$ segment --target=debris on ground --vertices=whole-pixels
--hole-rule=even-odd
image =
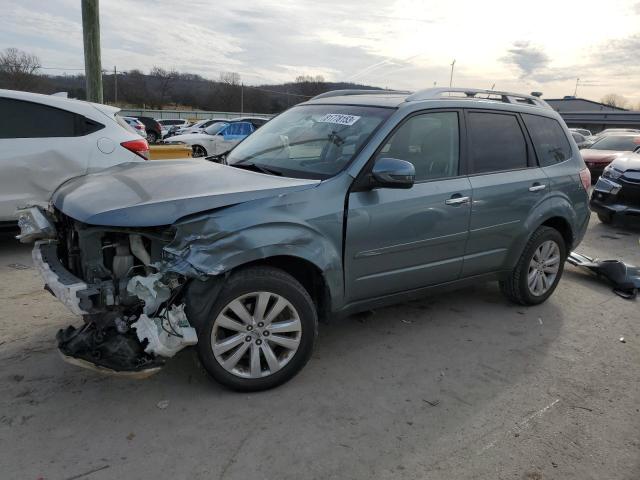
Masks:
[[[169,400],[161,400],[156,404],[157,408],[162,409],[166,409],[169,405]]]
[[[626,343],[626,341],[624,337],[620,337],[619,340],[621,343]]]
[[[592,258],[572,251],[567,258],[567,262],[575,266],[587,269],[596,274],[597,278],[602,278],[612,284],[614,293],[626,299],[635,299],[640,288],[640,268],[625,263],[619,260],[600,260],[596,258]]]
[[[17,270],[25,270],[30,269],[30,267],[26,265],[18,263],[12,263],[8,265],[8,267]]]

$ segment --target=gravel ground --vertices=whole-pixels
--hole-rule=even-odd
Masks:
[[[528,308],[508,304],[493,283],[349,318],[333,325],[321,326],[316,352],[307,367],[291,382],[275,390],[251,395],[229,392],[211,382],[195,364],[191,351],[183,351],[157,376],[137,381],[104,376],[63,363],[54,346],[57,329],[80,322],[44,290],[31,264],[30,249],[8,238],[0,241],[0,457],[3,479],[290,479],[312,478],[449,479],[640,479],[640,300],[630,301],[614,296],[609,287],[569,266],[556,292],[545,305]],[[580,252],[605,258],[621,258],[640,265],[639,230],[621,226],[606,227],[593,220]]]

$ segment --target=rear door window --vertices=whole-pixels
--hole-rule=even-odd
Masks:
[[[467,123],[469,147],[470,173],[475,174],[527,168],[528,164],[527,147],[525,138],[516,115],[510,114],[467,111]]]
[[[522,117],[533,142],[540,166],[547,166],[566,161],[571,157],[572,153],[570,144],[560,124],[555,119],[529,114],[522,114]],[[584,141],[584,137],[577,133],[574,133],[574,138],[577,143]]]
[[[61,109],[37,103],[7,98],[0,98],[0,138],[38,138],[71,137],[83,136],[104,127],[104,126],[81,115]]]

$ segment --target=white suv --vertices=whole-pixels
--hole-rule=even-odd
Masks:
[[[120,110],[113,107],[54,96],[0,89],[0,201],[0,223],[16,224],[16,209],[28,204],[47,203],[54,191],[67,180],[125,162],[144,161],[148,154],[148,144],[116,114]]]

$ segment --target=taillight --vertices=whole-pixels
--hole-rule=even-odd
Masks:
[[[135,139],[137,140],[132,140],[121,143],[121,146],[141,157],[145,160],[148,160],[149,156],[149,145],[145,139]]]
[[[591,185],[591,176],[590,172],[588,168],[584,168],[579,172],[582,185],[587,192],[588,192]]]

